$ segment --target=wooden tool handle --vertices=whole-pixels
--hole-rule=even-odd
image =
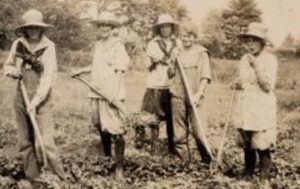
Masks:
[[[34,112],[30,112],[29,114],[30,120],[32,124],[37,140],[40,145],[43,161],[43,166],[46,167],[47,167],[47,158],[45,153],[44,142],[41,136],[41,133],[37,122],[34,114],[32,113]],[[21,90],[23,98],[24,99],[26,108],[28,107],[30,103],[27,92],[26,88],[22,80],[20,80]]]
[[[207,140],[205,133],[205,131],[201,123],[199,115],[196,107],[192,100],[193,98],[191,91],[190,86],[187,79],[179,58],[177,58],[177,63],[179,70],[183,83],[185,89],[187,94],[188,100],[191,106],[193,115],[195,116],[195,119],[197,126],[196,128],[200,130],[196,130],[196,135],[198,135],[202,142],[204,147],[206,148],[206,150],[212,159],[213,159],[210,146]]]

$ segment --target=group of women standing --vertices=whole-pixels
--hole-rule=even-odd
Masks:
[[[191,109],[191,103],[198,107],[202,125],[206,130],[205,90],[212,79],[209,54],[206,48],[195,43],[198,33],[192,23],[186,23],[179,26],[169,14],[161,14],[152,29],[154,36],[147,46],[146,54],[147,76],[147,85],[141,109],[157,116],[158,120],[165,121],[168,135],[168,146],[171,153],[183,160],[189,160],[187,139],[191,133],[194,138],[203,163],[209,164],[212,158],[204,147],[199,132],[199,125],[195,123],[195,116]],[[43,22],[42,13],[33,9],[26,12],[22,17],[25,23],[16,29],[16,34],[21,35],[13,44],[10,53],[4,66],[4,74],[19,81],[14,105],[19,131],[19,151],[22,156],[26,177],[31,180],[38,180],[43,162],[40,157],[40,150],[35,147],[35,134],[28,113],[34,113],[38,122],[45,145],[45,153],[49,163],[48,167],[62,179],[66,180],[61,163],[57,156],[53,136],[53,128],[51,112],[51,87],[56,75],[56,63],[55,44],[45,36],[45,31],[52,26]],[[239,91],[237,100],[239,117],[238,131],[240,135],[240,143],[244,149],[245,163],[245,174],[251,177],[254,173],[257,152],[260,159],[260,174],[262,178],[268,178],[271,166],[271,157],[270,148],[275,144],[276,136],[276,99],[273,92],[276,78],[277,61],[275,56],[264,50],[268,42],[266,35],[266,27],[261,23],[251,23],[248,28],[248,32],[240,35],[248,51],[242,58],[239,64],[239,77],[233,89]],[[91,22],[95,26],[100,37],[95,43],[93,61],[92,65],[72,72],[72,77],[91,72],[91,84],[106,95],[101,95],[93,90],[89,93],[92,109],[92,123],[99,130],[104,151],[106,156],[111,156],[111,144],[115,141],[116,166],[115,179],[123,179],[123,168],[125,149],[125,142],[124,137],[125,131],[124,114],[119,110],[124,109],[126,87],[124,81],[129,59],[123,42],[114,34],[114,30],[121,26],[114,14],[107,12],[102,12],[97,19]],[[157,149],[159,125],[152,126],[153,155],[158,154]],[[193,98],[188,98],[180,70],[179,63],[185,73]],[[26,86],[30,102],[26,107],[21,88],[21,82]],[[118,104],[118,108],[112,104]]]

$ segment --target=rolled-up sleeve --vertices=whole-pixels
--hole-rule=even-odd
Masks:
[[[52,44],[48,46],[43,55],[41,60],[44,67],[44,70],[41,76],[39,84],[37,88],[36,93],[32,101],[32,103],[33,103],[38,106],[39,104],[45,100],[51,88],[53,80],[56,78],[57,74],[57,62],[56,57],[55,46],[56,45]]]
[[[5,63],[3,67],[4,71],[4,75],[6,76],[16,71],[17,70],[16,65],[16,49],[18,42],[18,40],[14,41],[11,48]]]
[[[199,57],[199,61],[201,65],[202,63],[201,76],[201,81],[202,79],[206,79],[210,82],[212,78],[211,75],[210,60],[209,56],[207,52],[202,52]]]

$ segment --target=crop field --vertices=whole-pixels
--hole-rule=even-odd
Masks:
[[[135,133],[129,126],[126,136],[126,155],[125,171],[126,181],[118,182],[113,179],[114,160],[103,156],[100,144],[100,137],[96,128],[91,125],[90,114],[90,101],[86,96],[88,89],[76,80],[69,78],[65,72],[60,72],[53,88],[53,110],[55,126],[55,141],[64,165],[64,169],[71,179],[69,182],[61,182],[53,175],[45,173],[45,182],[33,184],[34,188],[76,189],[119,188],[133,189],[137,188],[158,189],[163,188],[168,189],[174,188],[181,189],[185,188],[234,189],[248,189],[265,188],[256,176],[251,182],[243,180],[240,176],[243,170],[243,164],[242,149],[238,148],[235,142],[236,131],[231,124],[227,134],[222,164],[223,169],[213,174],[200,162],[200,158],[196,151],[194,141],[190,138],[190,143],[192,154],[192,162],[187,164],[169,156],[166,150],[164,124],[162,124],[160,133],[161,145],[160,155],[156,157],[149,156],[149,146],[146,142],[143,148],[135,149]],[[293,189],[300,188],[300,83],[300,60],[281,60],[278,72],[278,81],[276,87],[276,92],[278,103],[278,126],[279,130],[277,147],[272,155],[274,163],[272,168],[271,177],[268,186],[275,189]],[[16,81],[4,77],[1,69],[0,74],[0,93],[0,184],[0,189],[11,189],[26,188],[20,159],[17,149],[17,128],[12,107],[16,85]],[[225,117],[231,93],[229,85],[233,81],[236,71],[236,61],[212,59],[213,81],[206,93],[206,99],[208,122],[208,130],[207,134],[215,155],[218,148],[224,126]],[[126,104],[128,113],[133,114],[139,112],[145,88],[146,75],[144,70],[138,71],[131,69],[126,76],[127,97]],[[0,58],[1,64],[4,58]],[[89,75],[85,76],[89,80]]]

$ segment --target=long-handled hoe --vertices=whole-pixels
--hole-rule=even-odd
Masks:
[[[236,95],[236,90],[233,90],[227,112],[226,117],[224,130],[222,136],[221,142],[218,150],[217,159],[213,161],[213,162],[211,166],[211,174],[213,174],[217,172],[218,168],[222,169],[221,164],[220,166],[223,150],[226,137],[226,134],[228,129],[229,121],[231,116],[233,103]]]
[[[32,112],[29,113],[30,120],[32,124],[35,136],[38,143],[35,143],[36,150],[38,151],[40,149],[42,155],[43,165],[42,172],[47,166],[47,159],[45,151],[44,142],[41,136],[41,134],[40,129],[36,120],[35,116],[36,115]],[[28,107],[30,102],[29,99],[27,91],[25,86],[22,80],[20,80],[20,83],[22,95],[25,102],[25,106]],[[39,144],[39,148],[38,147]]]
[[[207,152],[209,156],[213,159],[213,154],[212,156],[210,145],[205,134],[205,131],[201,123],[200,117],[198,116],[198,112],[196,107],[192,99],[193,99],[191,91],[190,86],[187,79],[184,71],[183,70],[182,63],[181,65],[180,59],[177,59],[177,63],[182,81],[188,98],[188,100],[191,106],[192,113],[195,118],[195,123],[196,125],[193,129],[195,133],[200,139],[203,144],[203,146]]]
[[[80,81],[89,88],[105,99],[107,101],[119,111],[122,115],[122,116],[126,116],[126,111],[125,113],[124,108],[123,106],[119,104],[115,101],[110,100],[109,96],[102,91],[98,88],[94,86],[90,83],[82,78],[81,79],[78,75],[77,77],[73,77],[71,78],[75,78]]]

